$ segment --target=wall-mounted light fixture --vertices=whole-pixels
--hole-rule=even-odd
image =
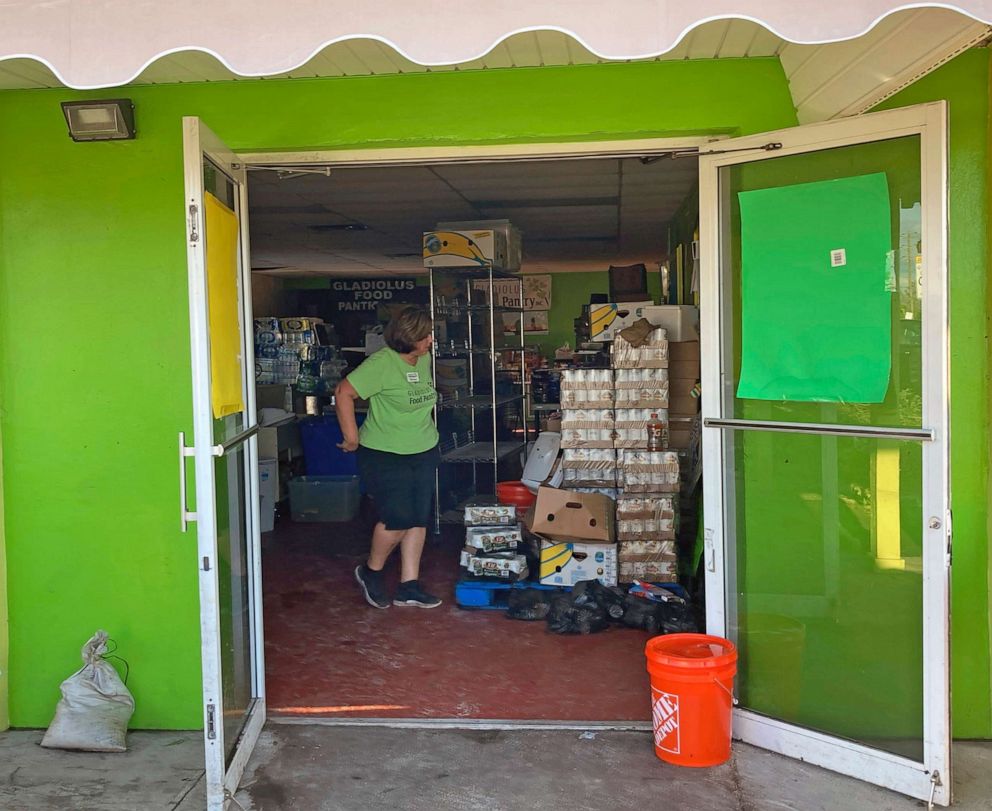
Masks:
[[[61,106],[67,123],[70,137],[75,141],[85,141],[133,139],[135,135],[134,106],[130,99],[113,99],[69,102],[62,102]]]

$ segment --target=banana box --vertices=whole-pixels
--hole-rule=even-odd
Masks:
[[[487,229],[467,231],[445,230],[428,231],[423,234],[423,258],[425,267],[434,268],[445,267],[492,268],[500,270],[508,269],[507,246],[506,235],[503,231]]]
[[[606,303],[590,306],[589,312],[590,328],[590,340],[596,342],[612,341],[616,334],[644,316],[645,309],[654,306],[653,300],[636,302]]]
[[[546,585],[570,587],[581,581],[597,579],[605,586],[615,586],[618,582],[618,561],[616,544],[569,542],[542,540],[540,554],[540,583]]]

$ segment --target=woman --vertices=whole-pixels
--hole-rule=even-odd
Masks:
[[[385,331],[386,346],[370,356],[338,385],[335,393],[336,411],[344,441],[337,446],[348,452],[357,452],[360,475],[375,503],[380,520],[374,528],[368,561],[355,569],[355,576],[369,605],[385,610],[391,604],[381,574],[390,555],[398,545],[401,557],[401,579],[393,605],[435,608],[443,601],[419,588],[419,568],[434,491],[435,475],[439,459],[438,434],[431,415],[437,396],[431,381],[429,352],[433,341],[431,317],[419,307],[405,306],[392,318]],[[369,413],[359,432],[355,421],[355,399],[369,400]]]

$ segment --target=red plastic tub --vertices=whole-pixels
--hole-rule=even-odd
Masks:
[[[497,500],[502,504],[514,505],[523,510],[528,508],[536,501],[536,496],[528,490],[526,486],[520,481],[497,482],[496,487]]]

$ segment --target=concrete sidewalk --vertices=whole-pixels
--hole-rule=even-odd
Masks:
[[[420,730],[272,723],[264,730],[235,800],[247,811],[349,811],[391,809],[406,811],[533,811],[599,811],[650,806],[690,811],[908,811],[922,807],[920,802],[738,743],[729,764],[711,769],[693,770],[667,766],[654,757],[649,733],[625,732]],[[0,808],[15,811],[201,811],[204,807],[200,734],[191,732],[136,732],[129,735],[130,752],[120,755],[57,752],[40,748],[41,731],[0,732]],[[992,810],[992,744],[962,743],[955,746],[955,808],[964,811]]]

